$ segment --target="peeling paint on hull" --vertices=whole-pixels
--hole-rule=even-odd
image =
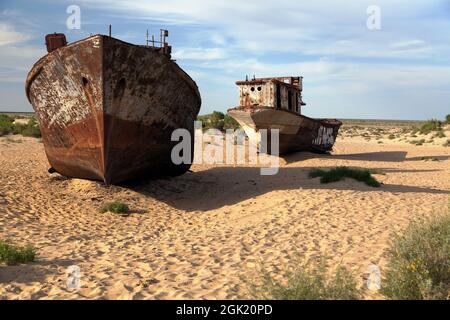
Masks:
[[[249,138],[254,140],[259,146],[260,140],[259,130],[264,129],[279,129],[279,154],[284,154],[297,151],[310,151],[327,152],[331,150],[335,141],[341,122],[336,120],[326,120],[314,119],[286,110],[277,110],[271,107],[239,107],[228,110],[228,114],[236,120],[244,130]],[[269,154],[271,149],[271,140],[269,136],[267,149]]]
[[[171,141],[171,132],[179,127],[189,130],[193,138],[193,123],[200,109],[201,99],[196,83],[174,62],[168,56],[150,48],[129,44],[104,35],[96,35],[60,48],[41,58],[32,68],[27,78],[26,85],[27,96],[35,111],[41,128],[44,146],[50,164],[56,171],[65,176],[98,180],[111,184],[147,175],[159,175],[163,174],[176,175],[184,173],[189,169],[189,165],[174,165],[170,158],[171,149],[177,143]]]

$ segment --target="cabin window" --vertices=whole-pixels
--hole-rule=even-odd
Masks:
[[[261,91],[262,88],[260,86],[256,88],[258,89],[256,90]]]
[[[251,87],[251,91],[254,92],[255,90],[255,88],[253,87]]]

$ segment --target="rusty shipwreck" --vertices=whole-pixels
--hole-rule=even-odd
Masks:
[[[336,139],[338,131],[342,123],[335,119],[315,119],[307,117],[301,114],[302,108],[305,104],[302,99],[302,77],[275,77],[271,78],[255,78],[248,80],[235,82],[239,88],[240,106],[228,110],[228,114],[236,120],[244,130],[249,138],[260,147],[261,143],[260,129],[268,129],[269,136],[264,151],[271,153],[272,148],[270,134],[270,129],[279,129],[279,155],[297,151],[306,151],[327,152],[331,150]]]
[[[97,180],[110,184],[150,175],[179,175],[190,169],[188,164],[175,165],[171,160],[171,150],[175,143],[170,140],[173,129],[182,128],[189,130],[193,136],[193,125],[201,105],[201,99],[196,83],[171,58],[171,47],[166,43],[167,31],[162,29],[161,41],[145,45],[135,45],[104,35],[95,35],[68,45],[63,34],[51,34],[46,37],[47,54],[34,64],[26,80],[26,94],[34,109],[39,122],[46,154],[52,170],[65,176]]]

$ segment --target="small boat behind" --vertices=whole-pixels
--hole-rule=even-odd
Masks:
[[[260,147],[261,143],[260,129],[266,129],[270,133],[269,129],[279,129],[279,155],[297,151],[329,152],[332,148],[336,139],[339,129],[342,124],[338,119],[315,119],[307,117],[301,114],[301,109],[305,104],[302,99],[302,77],[276,77],[274,78],[255,78],[251,80],[237,81],[240,95],[240,106],[228,110],[228,114],[238,122],[251,140]],[[270,154],[272,149],[270,136],[268,138],[266,151]]]
[[[42,138],[48,160],[53,170],[65,176],[97,180],[112,184],[148,175],[179,175],[190,169],[188,164],[175,165],[171,159],[171,151],[176,142],[170,141],[173,130],[180,128],[187,129],[193,137],[193,125],[201,105],[201,98],[196,83],[171,58],[171,47],[166,43],[167,31],[162,29],[160,44],[135,45],[104,35],[95,35],[68,45],[63,34],[51,34],[46,37],[48,54],[36,62],[29,73],[26,82],[26,94],[35,111],[42,133]]]

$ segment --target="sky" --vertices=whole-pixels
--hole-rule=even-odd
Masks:
[[[68,1],[46,0],[40,1],[0,0],[0,111],[33,111],[24,94],[24,80],[33,63],[46,54],[44,37],[46,33],[60,32],[65,33],[69,43],[97,33],[107,34],[111,23],[113,37],[136,44],[145,44],[146,30],[158,37],[160,27],[170,31],[168,41],[173,47],[173,58],[196,81],[202,96],[201,115],[216,110],[223,112],[238,105],[238,92],[235,82],[246,77],[304,76],[303,100],[308,104],[303,108],[303,114],[314,117],[373,119],[399,119],[422,120],[443,117],[450,112],[450,0],[308,0],[260,0],[256,1],[216,0],[146,0],[112,1],[100,0]],[[66,22],[72,13],[66,11],[71,4],[80,7],[80,29],[69,29]],[[373,11],[374,4],[380,11]]]

